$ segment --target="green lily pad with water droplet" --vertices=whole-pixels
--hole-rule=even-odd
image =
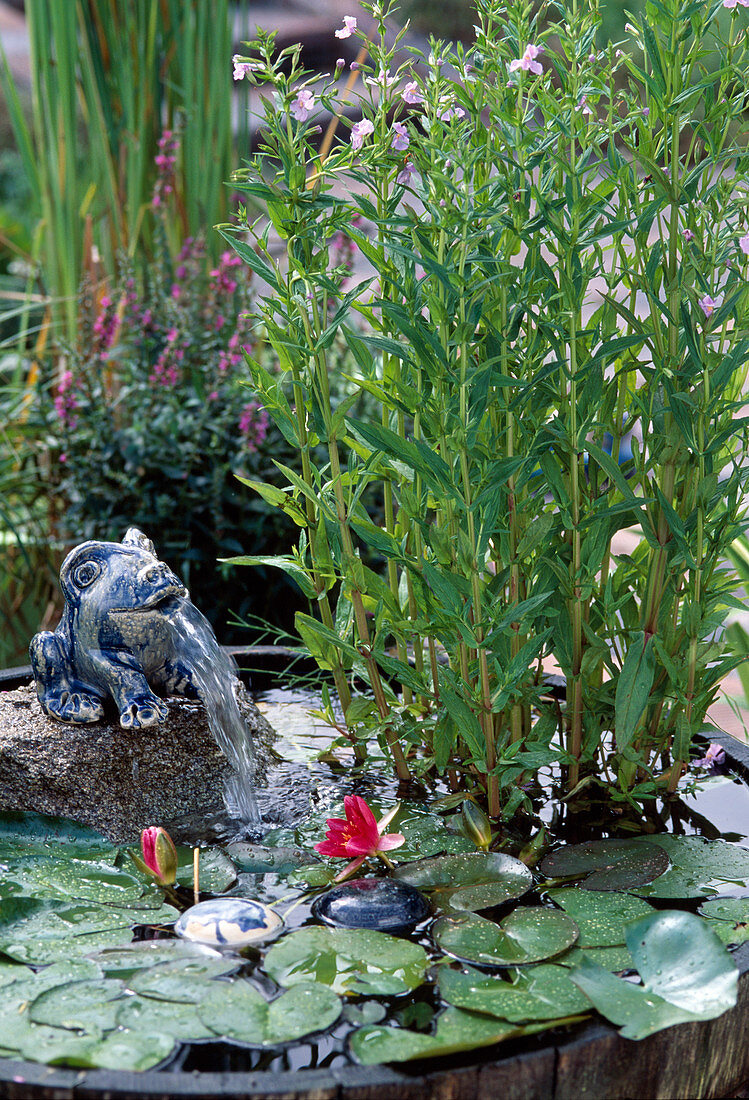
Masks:
[[[72,858],[88,859],[115,858],[118,849],[103,836],[89,827],[65,818],[20,811],[5,811],[0,814],[0,861],[19,859],[28,855],[49,856],[61,860]]]
[[[574,920],[558,910],[539,907],[520,907],[498,924],[474,914],[444,916],[435,921],[431,931],[434,941],[446,954],[459,960],[484,966],[499,967],[519,966],[553,957],[568,949],[578,939],[578,930]]]
[[[335,869],[321,863],[302,866],[289,873],[287,880],[290,885],[304,886],[310,888],[322,888],[331,884],[334,880],[336,873]]]
[[[114,1003],[124,996],[125,991],[121,982],[113,979],[98,978],[85,981],[70,982],[44,991],[29,1005],[29,1017],[32,1022],[95,1034],[100,1037],[103,1032],[113,1029],[116,1025],[117,1007]]]
[[[397,868],[393,877],[431,894],[433,903],[439,907],[472,911],[492,907],[522,896],[531,888],[533,880],[531,872],[521,861],[503,853],[486,853],[474,852],[429,858]]]
[[[91,958],[107,976],[120,978],[126,980],[143,968],[154,968],[162,964],[196,962],[203,960],[225,964],[231,969],[235,968],[236,962],[225,960],[221,954],[213,949],[178,939],[162,939],[164,940],[142,941],[104,949],[91,955]]]
[[[580,931],[577,946],[581,948],[619,946],[625,944],[625,926],[630,922],[653,912],[652,907],[639,897],[624,893],[598,892],[572,887],[549,889],[548,896],[576,922]]]
[[[652,881],[664,873],[669,865],[669,859],[663,848],[658,845],[630,839],[607,839],[560,847],[548,854],[540,863],[539,870],[549,878],[584,878],[580,885],[584,890],[625,892]]]
[[[541,963],[515,972],[512,981],[470,968],[460,972],[443,966],[439,976],[439,987],[442,998],[451,1005],[514,1022],[551,1019],[583,1013],[591,1010],[590,1001],[571,980],[567,969],[558,965]]]
[[[556,964],[569,968],[579,966],[586,958],[608,971],[617,973],[635,969],[629,950],[623,944],[618,946],[581,948],[574,946],[556,959]]]
[[[160,1000],[198,1004],[206,994],[213,978],[237,969],[237,959],[224,959],[176,962],[161,964],[150,969],[139,971],[128,983],[128,988],[142,996]]]
[[[71,1032],[59,1039],[49,1035],[41,1042],[39,1036],[32,1033],[19,1050],[23,1058],[51,1065],[61,1064],[76,1067],[113,1069],[121,1071],[144,1071],[156,1067],[172,1054],[177,1042],[171,1034],[136,1031],[116,1030],[99,1040],[76,1036]]]
[[[715,1018],[736,1004],[739,971],[723,945],[704,920],[692,913],[677,911],[661,911],[629,924],[626,933],[627,946],[643,982],[641,987],[616,977],[587,960],[570,973],[570,977],[587,995],[601,1014],[620,1027],[622,1036],[638,1040],[677,1023]]]
[[[293,1041],[309,1034],[327,1029],[338,1019],[342,1006],[340,998],[328,987],[315,983],[300,983],[269,1003],[248,981],[240,979],[232,983],[217,982],[198,1007],[202,1021],[217,1035],[250,1045],[261,1047]]]
[[[199,848],[199,886],[201,893],[218,894],[227,890],[237,880],[237,868],[234,863],[222,849],[215,847]],[[192,889],[194,882],[193,863],[194,857],[192,848],[177,846],[178,855],[177,884]]]
[[[133,995],[117,1003],[117,1024],[131,1031],[149,1034],[170,1034],[181,1043],[216,1038],[215,1033],[204,1024],[200,1016],[197,1004],[158,1000],[148,997]]]
[[[672,865],[658,880],[631,891],[641,896],[667,899],[709,897],[735,889],[749,892],[749,850],[723,840],[710,841],[698,836],[674,836],[667,834],[659,834],[648,839],[664,849]]]
[[[287,935],[273,945],[265,956],[264,969],[279,985],[286,987],[302,982],[316,982],[329,986],[337,993],[360,993],[370,995],[397,995],[416,988],[423,982],[428,962],[427,954],[421,946],[410,941],[367,929],[339,929],[323,927],[305,927]]]
[[[724,944],[738,945],[749,940],[749,898],[720,898],[706,901],[699,907],[698,912],[708,923]]]
[[[118,927],[113,929],[73,936],[60,936],[60,938],[47,938],[20,940],[13,944],[0,944],[0,951],[17,961],[39,966],[45,966],[68,959],[84,957],[105,948],[129,943],[133,937],[130,927]]]
[[[364,1065],[408,1061],[457,1053],[493,1045],[507,1039],[531,1034],[559,1024],[569,1022],[569,1018],[560,1020],[522,1025],[513,1024],[459,1008],[449,1007],[438,1017],[434,1034],[426,1034],[403,1028],[371,1026],[361,1028],[352,1035],[349,1042],[351,1051],[358,1062]]]

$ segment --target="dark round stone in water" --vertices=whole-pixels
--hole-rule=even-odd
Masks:
[[[364,878],[343,883],[316,899],[312,906],[313,915],[325,924],[345,928],[364,928],[395,934],[408,932],[429,915],[430,909],[428,901],[416,888],[392,879]]]

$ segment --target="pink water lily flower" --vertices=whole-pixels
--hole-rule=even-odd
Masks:
[[[537,59],[543,50],[543,46],[538,46],[528,43],[522,57],[515,59],[510,62],[509,70],[513,72],[519,69],[537,74],[543,73],[543,68],[541,64]]]
[[[383,853],[401,846],[406,840],[402,834],[383,832],[398,811],[399,804],[378,822],[365,800],[359,796],[353,795],[344,797],[345,819],[335,818],[327,820],[326,840],[315,845],[315,850],[321,854],[336,858],[354,858],[337,877],[336,881],[341,881],[356,871],[368,857],[378,857],[390,866],[390,862]]]
[[[176,848],[169,834],[161,827],[152,826],[143,830],[141,836],[142,859],[147,872],[161,885],[172,885],[176,880],[176,875],[178,860]]]
[[[348,16],[343,16],[343,27],[334,32],[335,36],[340,39],[345,39],[351,36],[354,31],[357,27],[357,21],[356,17]]]

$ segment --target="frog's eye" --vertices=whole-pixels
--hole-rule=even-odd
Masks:
[[[90,585],[101,573],[101,564],[95,561],[91,560],[81,563],[75,570],[73,576],[74,582],[77,588],[81,589]]]

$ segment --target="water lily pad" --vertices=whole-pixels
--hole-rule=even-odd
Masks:
[[[139,971],[128,983],[129,988],[142,996],[160,1000],[198,1004],[208,991],[211,979],[236,968],[237,960],[217,959],[166,963],[155,966],[151,969]]]
[[[67,956],[67,952],[60,954],[60,941],[81,937],[86,934],[116,931],[118,936],[130,940],[132,919],[126,910],[113,909],[92,903],[72,903],[57,899],[40,900],[24,896],[0,899],[0,951],[20,961],[42,963]],[[89,949],[95,950],[98,945],[94,943]]]
[[[405,1061],[451,1054],[492,1045],[507,1039],[540,1031],[567,1020],[521,1025],[509,1023],[459,1008],[449,1007],[438,1018],[435,1032],[431,1035],[402,1028],[376,1026],[362,1027],[351,1036],[350,1049],[357,1061],[364,1065]]]
[[[539,870],[549,878],[585,878],[580,887],[586,890],[623,892],[653,881],[668,869],[669,859],[664,849],[658,845],[629,839],[622,840],[608,839],[560,847],[547,855],[540,863]]]
[[[98,1040],[83,1036],[79,1038],[70,1032],[63,1038],[48,1037],[43,1043],[37,1034],[32,1034],[21,1048],[21,1056],[27,1059],[51,1065],[60,1064],[86,1068],[104,1068],[125,1071],[144,1071],[156,1067],[172,1054],[176,1046],[176,1039],[168,1033],[148,1034],[142,1031],[117,1030]]]
[[[141,878],[102,860],[73,858],[56,858],[44,856],[12,861],[8,866],[7,876],[21,887],[25,894],[39,898],[59,898],[98,902],[118,906],[142,903],[148,888]],[[159,893],[151,895],[153,905],[160,904],[164,898]]]
[[[176,939],[145,941],[104,949],[92,955],[92,959],[106,976],[128,979],[143,968],[154,968],[162,964],[175,963],[195,963],[199,965],[202,960],[215,964],[219,963],[230,970],[235,968],[237,960],[228,960],[219,953],[210,948]]]
[[[17,859],[27,855],[46,855],[56,859],[81,858],[100,859],[104,856],[113,858],[118,851],[109,840],[88,826],[61,817],[16,811],[6,811],[0,814],[0,860]]]
[[[105,1031],[113,1029],[116,1025],[117,1006],[113,1003],[124,995],[124,988],[121,982],[113,979],[100,978],[86,981],[71,982],[46,990],[32,1002],[29,1008],[29,1017],[32,1022],[46,1024],[67,1029],[79,1030],[99,1036]]]
[[[649,839],[663,849],[669,857],[672,866],[657,880],[634,890],[640,896],[666,899],[679,898],[709,897],[734,891],[744,893],[749,892],[749,850],[722,840],[710,841],[698,836],[674,836],[666,834],[660,834]]]
[[[13,944],[1,944],[0,950],[10,957],[33,965],[42,966],[74,958],[80,958],[105,948],[129,943],[132,937],[131,928],[123,926],[104,931],[88,933],[75,936],[62,936],[58,938],[45,938],[21,940]]]
[[[640,1039],[677,1023],[715,1018],[736,1004],[738,971],[729,954],[705,921],[691,913],[676,911],[656,912],[629,925],[626,932],[627,946],[643,981],[642,987],[618,978],[587,960],[569,975],[587,995],[601,1014],[620,1027],[622,1036],[632,1039]]]
[[[189,1042],[216,1038],[215,1033],[203,1023],[199,1013],[197,1004],[157,1000],[152,998],[135,995],[117,1003],[117,1024],[131,1031],[149,1034],[167,1034],[182,1042]]]
[[[724,944],[740,944],[749,940],[749,898],[722,898],[705,901],[698,909],[699,914],[707,920],[713,930],[719,937]]]
[[[566,968],[553,964],[540,964],[516,971],[511,981],[470,968],[460,972],[443,966],[439,978],[440,993],[444,1001],[452,1005],[513,1022],[552,1019],[586,1012],[592,1008],[589,1000],[571,980]]]
[[[227,852],[237,868],[243,871],[258,874],[274,873],[288,875],[297,869],[309,864],[310,851],[297,847],[269,847],[242,841],[236,841],[227,845]]]
[[[420,945],[375,931],[360,929],[337,929],[322,927],[305,927],[287,935],[271,947],[265,957],[264,966],[266,973],[280,985],[286,987],[302,982],[318,982],[331,987],[337,993],[360,993],[374,995],[397,995],[413,989],[422,983],[428,963],[426,952]]]
[[[530,889],[533,881],[531,871],[520,861],[503,853],[474,852],[450,855],[421,860],[396,869],[394,877],[423,891],[431,892],[433,903],[438,906],[471,911],[492,907],[522,896]]]
[[[585,958],[611,972],[618,973],[634,969],[634,964],[628,949],[623,944],[618,946],[581,948],[574,946],[555,960],[558,965],[570,968],[579,966]]]
[[[331,884],[334,880],[336,874],[335,869],[323,863],[302,866],[289,873],[287,880],[289,884],[312,888],[322,888]]]
[[[202,1020],[215,1034],[254,1046],[267,1046],[296,1040],[308,1034],[327,1029],[337,1020],[342,1008],[340,999],[330,988],[316,983],[300,983],[271,1002],[267,1002],[254,986],[243,979],[230,983],[216,983],[198,1009]]]
[[[215,847],[200,848],[199,867],[199,886],[202,893],[219,894],[225,892],[237,879],[237,869],[234,863],[222,849]],[[178,846],[177,884],[192,889],[194,880],[193,865],[193,848]]]
[[[572,887],[551,889],[547,895],[576,922],[580,931],[577,947],[601,947],[625,945],[625,926],[630,922],[653,912],[652,907],[638,897],[629,894],[598,892]]]
[[[475,963],[484,966],[501,967],[523,965],[552,957],[566,950],[577,940],[578,930],[574,920],[558,910],[539,907],[523,907],[515,910],[499,924],[473,914],[462,916],[445,916],[438,919],[433,926],[432,935],[439,947],[448,955],[462,961]]]

